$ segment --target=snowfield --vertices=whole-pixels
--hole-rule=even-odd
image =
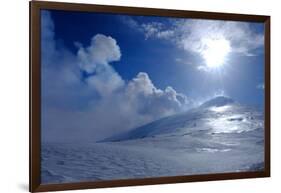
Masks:
[[[264,121],[263,112],[259,109],[243,106],[226,97],[217,97],[196,108],[183,113],[163,118],[125,133],[110,137],[99,142],[87,143],[43,143],[42,147],[41,180],[43,184],[50,183],[59,183],[89,181],[124,179],[169,176],[218,173],[248,171],[259,171],[264,169]]]

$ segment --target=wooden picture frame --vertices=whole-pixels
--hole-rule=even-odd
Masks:
[[[81,189],[128,186],[158,184],[177,183],[202,181],[223,180],[236,179],[251,178],[270,177],[270,16],[250,15],[241,14],[221,13],[193,11],[173,10],[164,9],[142,8],[98,5],[50,2],[31,1],[30,4],[30,76],[30,153],[30,180],[30,192],[38,192]],[[41,181],[41,46],[40,35],[41,31],[40,16],[41,9],[54,10],[88,12],[123,14],[131,15],[152,16],[159,16],[177,18],[210,19],[215,20],[240,21],[251,22],[259,22],[264,24],[264,105],[264,171],[236,172],[192,175],[176,176],[153,177],[137,179],[123,179],[67,183],[49,184],[42,184]]]

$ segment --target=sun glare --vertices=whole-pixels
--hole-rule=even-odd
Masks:
[[[204,42],[204,50],[202,51],[202,55],[205,61],[208,68],[217,68],[223,65],[224,65],[226,58],[229,52],[231,51],[230,42],[224,38],[219,38],[221,39],[206,39]]]

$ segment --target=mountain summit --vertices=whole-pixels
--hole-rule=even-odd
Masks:
[[[232,99],[228,97],[224,96],[219,96],[217,97],[216,97],[202,104],[201,107],[205,107],[203,108],[210,107],[217,107],[224,106],[226,105],[235,103],[236,102]]]

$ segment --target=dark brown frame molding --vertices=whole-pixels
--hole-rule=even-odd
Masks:
[[[142,8],[85,4],[31,1],[30,4],[30,59],[30,110],[30,136],[29,144],[30,152],[29,156],[30,160],[29,165],[29,187],[30,192],[41,192],[48,191],[69,190],[95,188],[114,187],[159,184],[203,181],[224,180],[249,178],[270,177],[270,16],[253,15],[222,13],[176,10],[162,9]],[[260,172],[250,172],[228,173],[183,176],[169,177],[164,177],[137,179],[116,180],[104,181],[55,184],[42,185],[40,181],[41,168],[40,167],[41,158],[40,154],[41,138],[41,84],[40,43],[40,10],[42,9],[73,11],[96,12],[113,13],[137,15],[158,16],[205,19],[224,20],[256,22],[262,22],[265,26],[265,58],[264,62],[265,68],[265,140],[265,170]]]

